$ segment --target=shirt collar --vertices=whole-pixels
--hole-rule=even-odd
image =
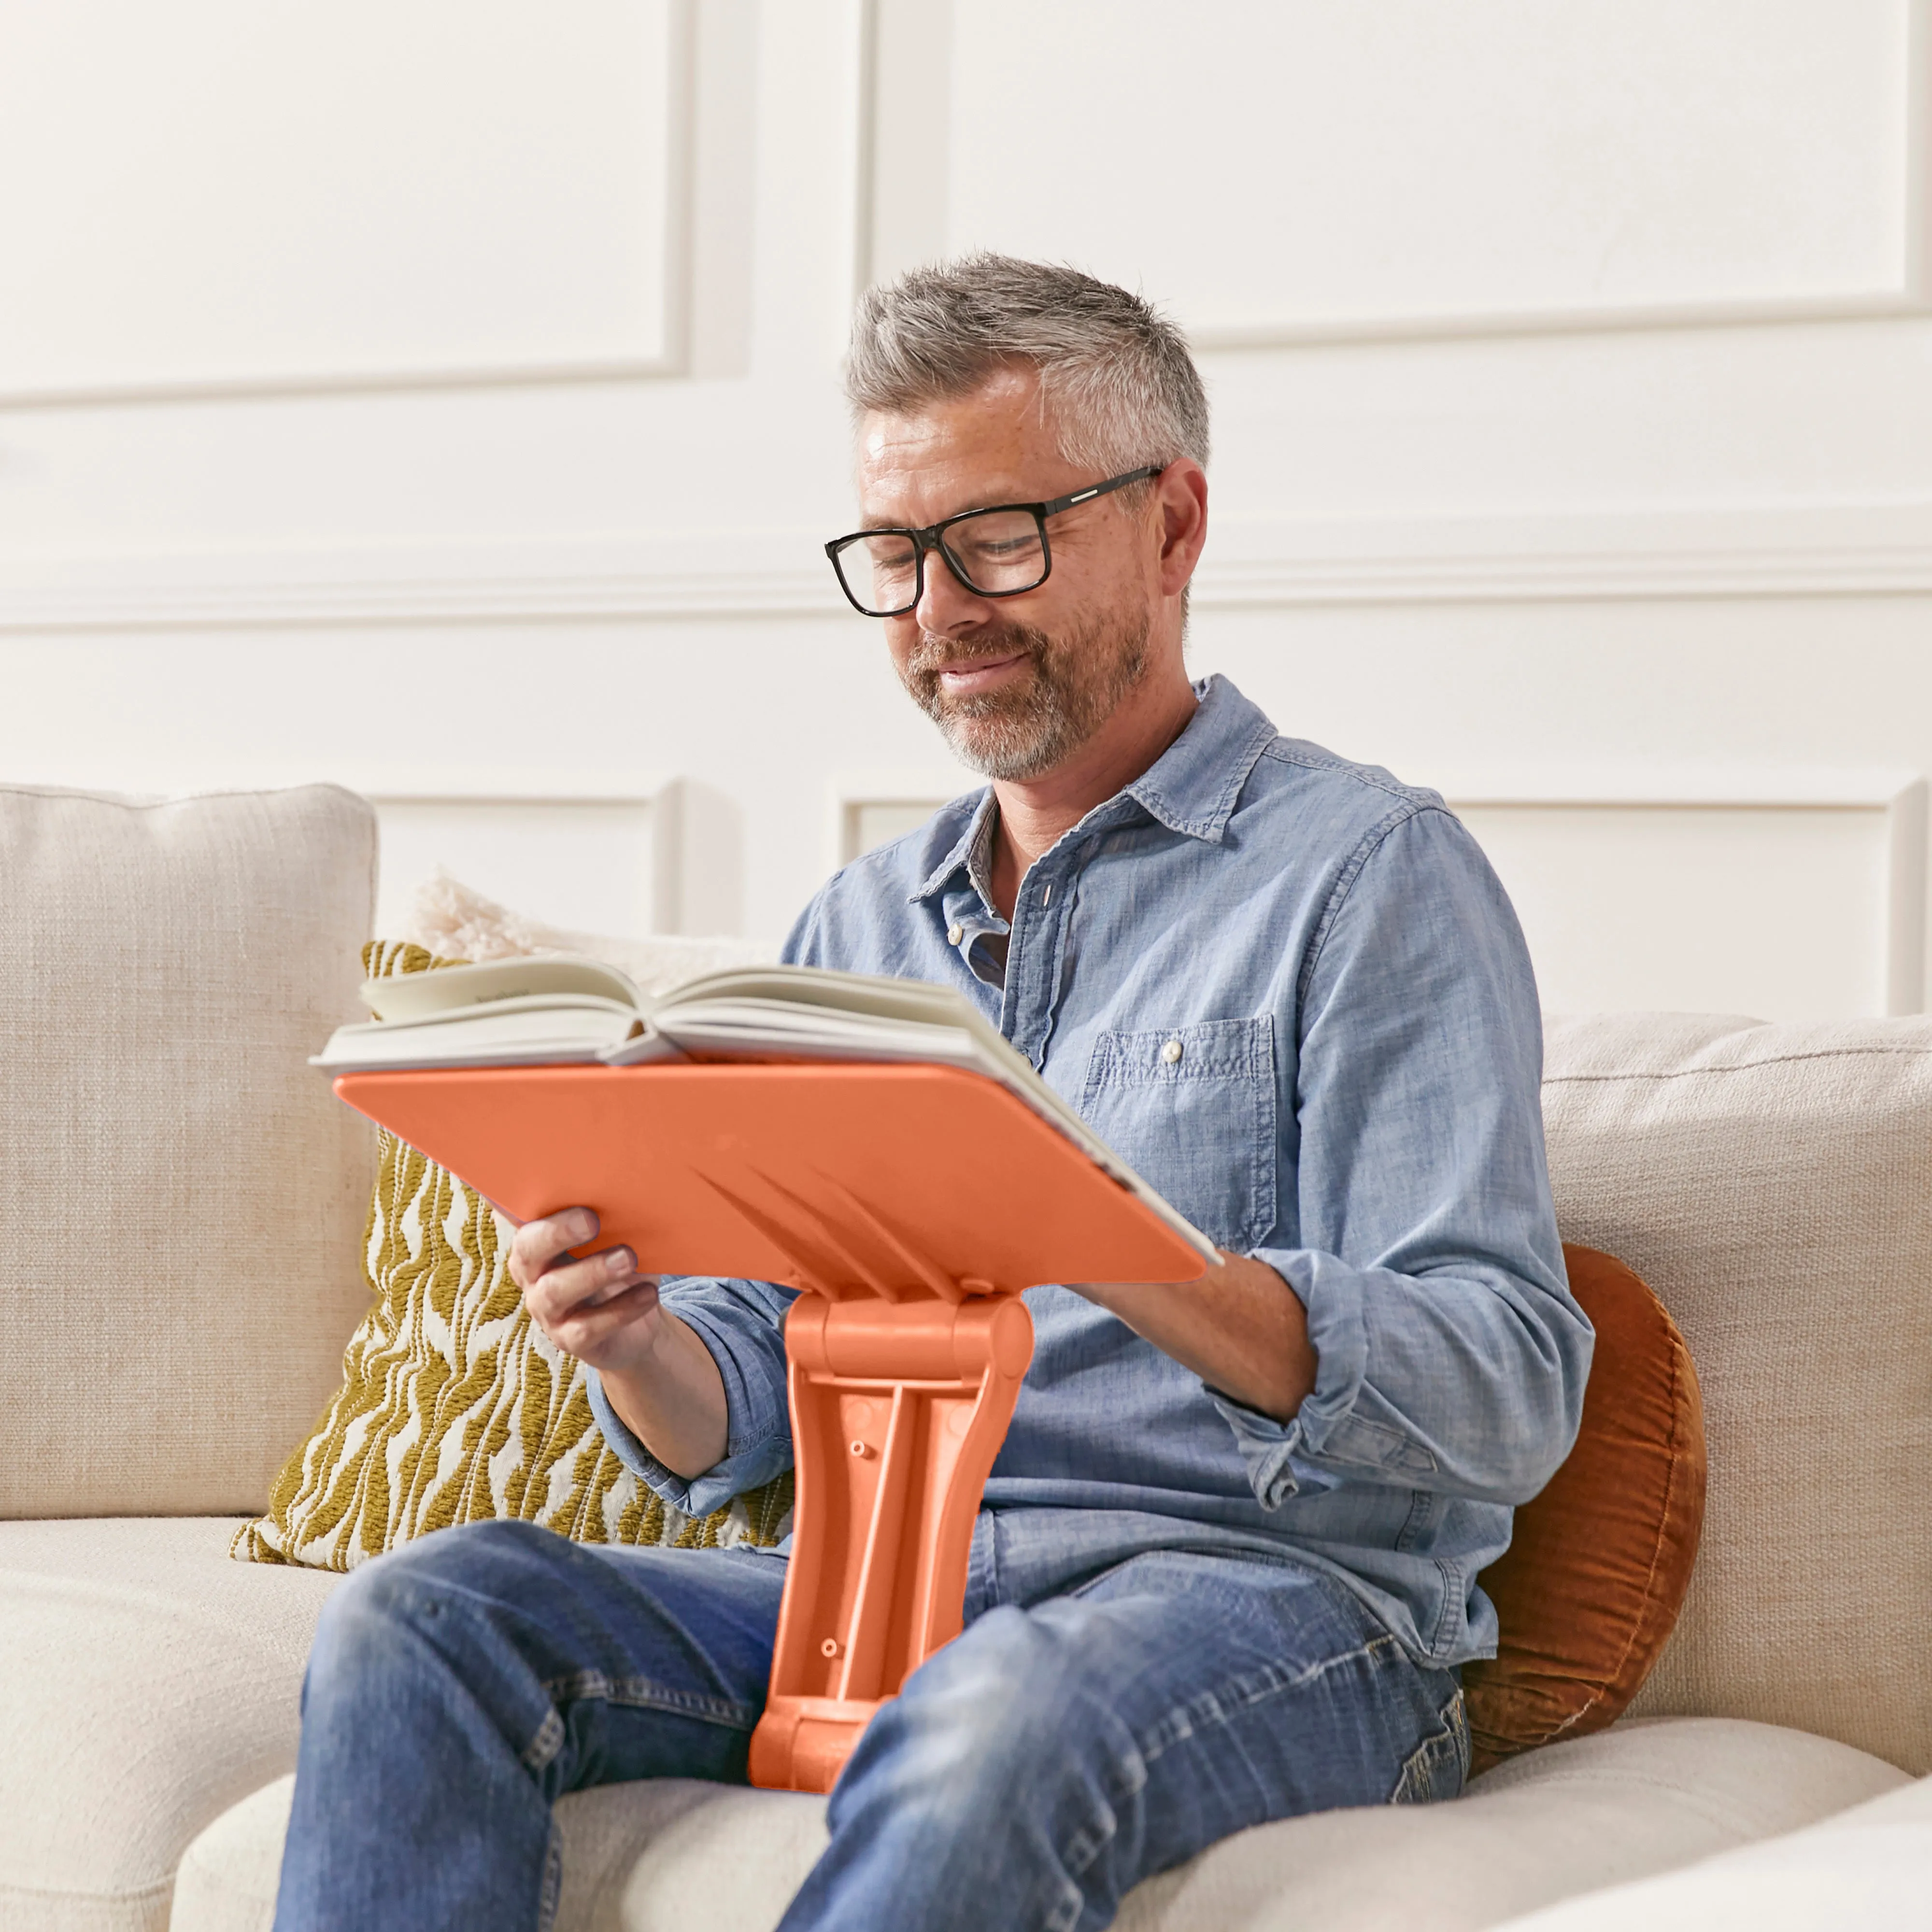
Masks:
[[[1215,844],[1221,842],[1240,793],[1262,753],[1278,736],[1272,722],[1226,678],[1214,674],[1195,684],[1198,708],[1182,732],[1150,768],[1124,788],[1122,795],[1132,797],[1168,829]]]
[[[1120,798],[1131,798],[1157,820],[1177,832],[1219,844],[1245,783],[1263,751],[1278,736],[1273,723],[1226,677],[1214,674],[1196,682],[1197,709],[1181,733],[1148,770],[1094,812],[1106,812]],[[990,786],[980,796],[975,808],[950,848],[909,898],[914,903],[932,898],[968,866],[980,842],[990,836],[997,800]]]
[[[997,808],[995,794],[989,786],[977,796],[977,802],[958,837],[924,880],[908,897],[912,904],[933,897],[965,867],[979,841],[990,836],[992,818]]]
[[[990,914],[993,915],[994,894],[992,878],[997,819],[997,810],[983,810],[976,814],[964,861],[970,883]]]

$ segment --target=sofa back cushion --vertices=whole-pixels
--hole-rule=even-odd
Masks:
[[[278,1466],[338,1380],[343,1343],[367,1306],[358,1252],[373,1161],[373,1136],[304,1061],[338,1023],[358,1016],[358,950],[371,922],[376,856],[374,814],[364,801],[332,786],[149,802],[30,788],[0,788],[0,1517],[243,1512],[260,1509]]]
[[[1678,1625],[1633,1712],[1737,1717],[1797,1726],[1864,1748],[1918,1775],[1932,1772],[1932,1688],[1918,1636],[1932,1592],[1932,1519],[1922,1490],[1932,1425],[1932,1019],[1771,1026],[1723,1016],[1640,1015],[1551,1022],[1544,1100],[1558,1214],[1566,1238],[1620,1256],[1654,1288],[1680,1328],[1699,1372],[1705,1414],[1708,1486],[1701,1550]]]

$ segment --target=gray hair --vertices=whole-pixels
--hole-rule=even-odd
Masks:
[[[1208,399],[1183,332],[1143,298],[1073,268],[982,252],[917,268],[867,290],[859,302],[844,370],[846,395],[856,421],[868,413],[904,414],[971,394],[1005,368],[1030,365],[1038,374],[1042,404],[1066,458],[1109,475],[1186,457],[1206,465],[1210,444]]]

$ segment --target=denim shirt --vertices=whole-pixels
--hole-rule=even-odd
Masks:
[[[1476,1578],[1508,1546],[1513,1505],[1534,1495],[1569,1451],[1580,1418],[1592,1333],[1568,1288],[1546,1178],[1540,1108],[1540,1023],[1532,969],[1511,906],[1475,842],[1436,795],[1288,738],[1224,678],[1208,678],[1183,734],[1142,777],[1089,813],[1027,872],[1010,928],[988,890],[991,789],[948,804],[921,829],[854,861],[820,890],[786,941],[787,961],[944,982],[970,998],[1127,1162],[1218,1244],[1268,1262],[1304,1302],[1318,1364],[1314,1388],[1286,1422],[1256,1412],[1214,1389],[1099,1306],[1058,1285],[1028,1290],[1036,1350],[986,1490],[976,1564],[1005,1561],[1065,1584],[1150,1546],[1220,1549],[1314,1564],[1356,1591],[1419,1660],[1448,1665],[1494,1652],[1496,1616]],[[665,1285],[664,1301],[696,1330],[717,1360],[730,1406],[726,1459],[688,1483],[655,1460],[616,1419],[593,1375],[592,1407],[617,1453],[668,1502],[702,1513],[788,1467],[791,1457],[782,1322],[793,1292],[752,1281],[686,1279]]]

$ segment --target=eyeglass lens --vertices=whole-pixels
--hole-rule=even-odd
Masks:
[[[1039,520],[1028,511],[994,510],[962,518],[947,527],[940,539],[958,575],[974,590],[990,594],[1012,594],[1036,587],[1046,575],[1046,554]],[[917,599],[918,556],[916,544],[904,532],[883,532],[862,537],[840,551],[836,562],[854,600],[875,614],[894,614],[910,608]]]

